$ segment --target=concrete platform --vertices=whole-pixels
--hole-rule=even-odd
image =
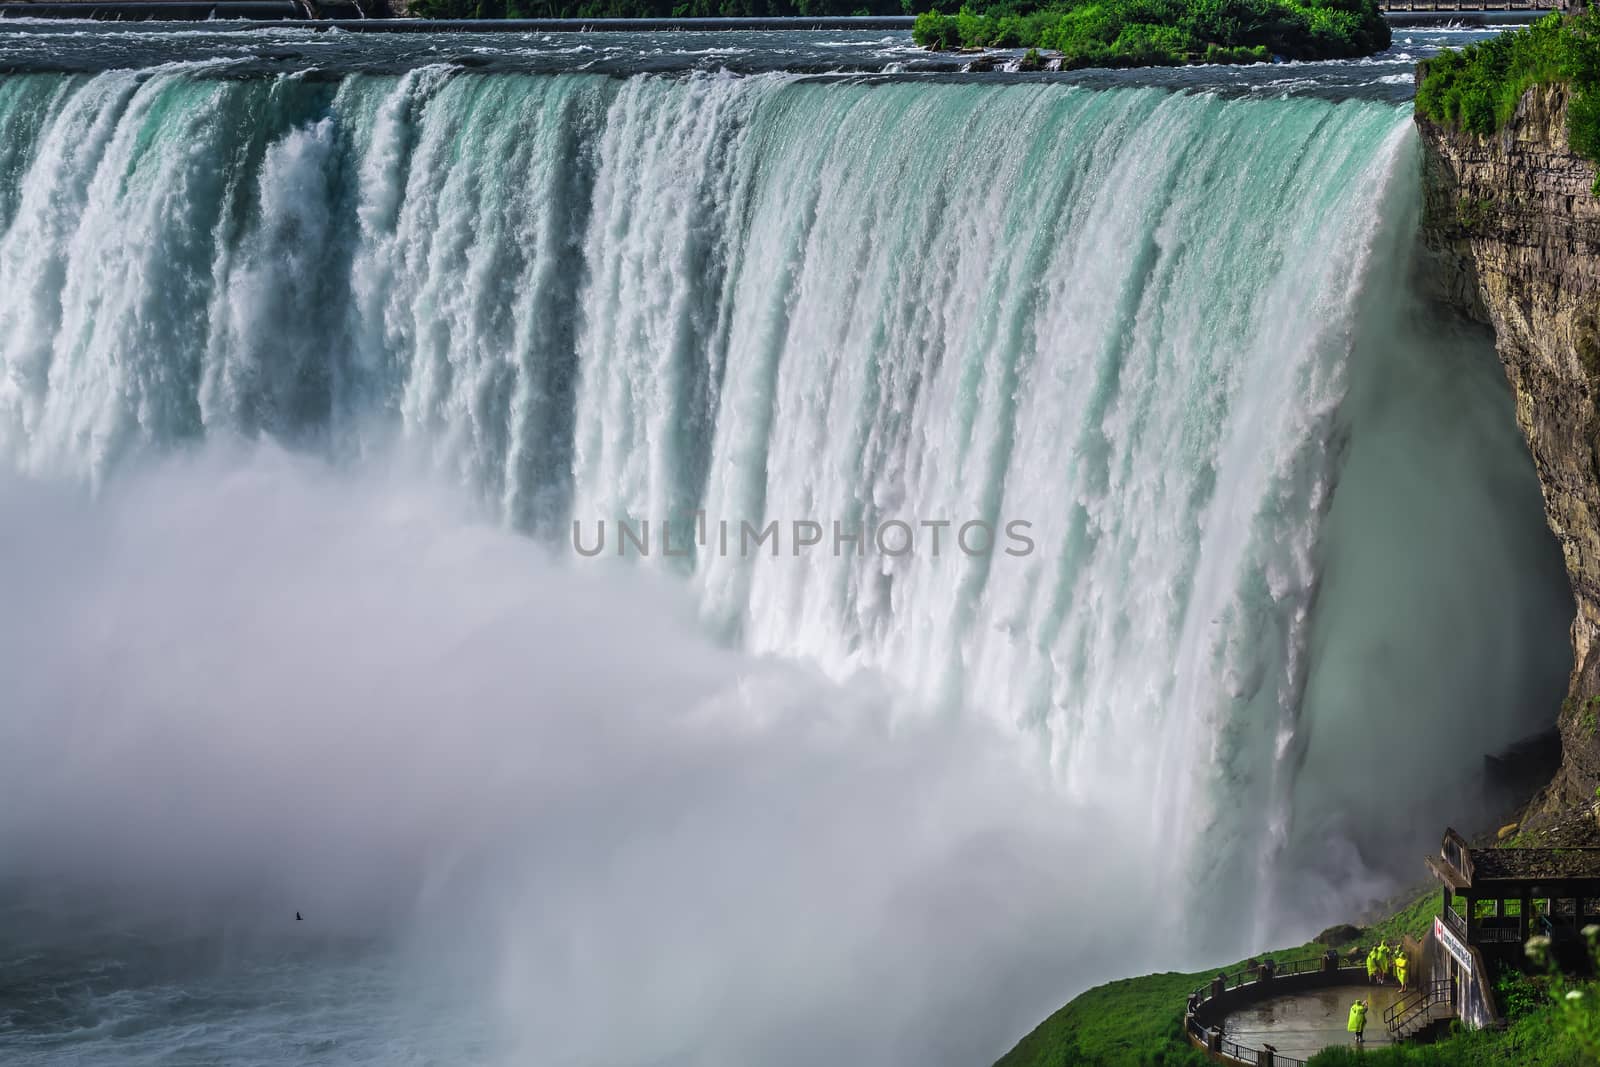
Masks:
[[[1346,1030],[1350,1006],[1358,999],[1366,999],[1370,1005],[1364,1039],[1367,1047],[1380,1047],[1390,1043],[1383,1021],[1384,1012],[1400,997],[1399,987],[1392,981],[1385,985],[1344,985],[1271,998],[1230,1014],[1222,1022],[1226,1038],[1254,1047],[1271,1043],[1282,1055],[1304,1059],[1332,1045],[1354,1045],[1354,1036]]]

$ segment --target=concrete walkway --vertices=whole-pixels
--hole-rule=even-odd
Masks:
[[[1400,996],[1398,986],[1392,981],[1385,985],[1345,985],[1272,998],[1230,1014],[1225,1019],[1223,1025],[1225,1037],[1253,1047],[1271,1043],[1282,1055],[1304,1059],[1332,1045],[1354,1045],[1354,1036],[1346,1030],[1350,1006],[1358,999],[1367,999],[1369,1006],[1364,1042],[1369,1048],[1390,1044],[1383,1020],[1384,1013]]]

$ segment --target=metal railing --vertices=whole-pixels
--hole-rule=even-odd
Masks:
[[[1238,1042],[1223,1035],[1215,1049],[1222,1057],[1250,1067],[1257,1067],[1262,1061],[1264,1050]],[[1211,1049],[1208,1031],[1191,1016],[1188,1021],[1188,1031],[1192,1039],[1203,1048]],[[1272,1059],[1273,1067],[1306,1067],[1306,1060],[1274,1052]]]
[[[1478,943],[1516,943],[1523,941],[1518,925],[1498,925],[1480,924],[1474,940]]]
[[[1246,1045],[1222,1035],[1214,1047],[1209,1029],[1198,1021],[1195,1014],[1204,1004],[1214,999],[1215,979],[1191,992],[1186,1013],[1186,1029],[1192,1040],[1202,1048],[1215,1051],[1226,1060],[1255,1067],[1265,1061],[1265,1049]],[[1273,964],[1271,968],[1272,979],[1323,971],[1325,957],[1314,957]],[[1231,991],[1260,982],[1267,968],[1257,967],[1220,975],[1222,990]],[[1364,956],[1339,957],[1335,973],[1345,970],[1365,979]],[[1305,1067],[1306,1060],[1274,1052],[1270,1061],[1276,1067]]]
[[[1272,964],[1272,975],[1278,977],[1320,971],[1323,965],[1323,956],[1306,959]],[[1223,981],[1223,989],[1232,990],[1257,982],[1266,968],[1259,966],[1230,973],[1222,973],[1218,975]],[[1196,988],[1191,994],[1190,1004],[1197,1006],[1212,998],[1215,979]],[[1354,969],[1357,965],[1352,956],[1350,962],[1340,961],[1339,969]]]
[[[1421,12],[1449,12],[1543,10],[1548,9],[1548,0],[1539,3],[1514,0],[1378,0],[1379,10],[1388,11]]]
[[[1274,977],[1315,972],[1320,972],[1322,968],[1322,958],[1308,958],[1274,966]]]
[[[1449,1001],[1452,984],[1449,980],[1440,980],[1426,984],[1406,994],[1387,1009],[1384,1014],[1384,1022],[1386,1029],[1394,1040],[1401,1040],[1410,1035],[1406,1031],[1420,1020],[1425,1024],[1432,1021],[1432,1006]]]

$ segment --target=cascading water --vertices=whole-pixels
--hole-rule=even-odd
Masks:
[[[1473,422],[1499,426],[1492,482],[1525,502],[1526,514],[1502,515],[1432,418],[1404,445],[1427,472],[1455,471],[1464,488],[1436,508],[1442,524],[1491,523],[1517,551],[1482,561],[1474,633],[1490,646],[1531,625],[1560,643],[1559,576],[1518,584],[1524,558],[1548,559],[1535,492],[1480,337],[1438,345],[1402,297],[1417,165],[1406,113],[1385,102],[1092,90],[1056,83],[876,83],[704,74],[675,78],[477,74],[427,66],[396,76],[214,78],[196,68],[0,78],[0,456],[24,477],[108,487],[189,441],[265,437],[357,467],[398,440],[512,526],[566,552],[570,530],[628,523],[780,524],[781,558],[694,542],[687,557],[646,560],[689,586],[704,624],[749,651],[810,661],[838,680],[873,671],[923,707],[999,725],[1070,801],[1128,812],[1150,882],[1197,871],[1210,894],[1190,948],[1250,949],[1262,929],[1302,931],[1387,877],[1389,854],[1353,863],[1315,915],[1277,916],[1265,890],[1285,853],[1298,863],[1330,834],[1362,848],[1362,830],[1316,817],[1327,730],[1370,730],[1388,710],[1340,702],[1316,656],[1360,633],[1403,642],[1395,624],[1318,604],[1325,559],[1353,557],[1394,510],[1375,461],[1355,465],[1386,362],[1461,360]],[[1407,690],[1417,723],[1464,715],[1477,745],[1454,768],[1527,732],[1497,700],[1559,681],[1559,659],[1532,653],[1453,667],[1452,687]],[[963,551],[956,531],[974,520],[996,531],[1024,522],[1031,551]],[[1421,629],[1446,619],[1402,578],[1395,594]],[[916,537],[906,556],[874,550],[871,531],[898,521]],[[822,544],[791,553],[793,522],[816,521]],[[1365,523],[1339,518],[1344,495],[1370,501]],[[1399,783],[1392,799],[1421,802],[1424,788]],[[1328,658],[1360,672],[1360,651]],[[865,551],[833,539],[864,530]]]

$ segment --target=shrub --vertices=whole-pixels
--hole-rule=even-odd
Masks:
[[[1566,20],[1555,13],[1521,30],[1509,32],[1459,51],[1447,51],[1428,62],[1416,95],[1416,111],[1437,122],[1484,136],[1500,128],[1511,116],[1523,93],[1530,87],[1562,81],[1593,82],[1594,76],[1584,71],[1592,46],[1589,36],[1594,20],[1587,16]]]
[[[1502,966],[1497,972],[1494,985],[1496,1003],[1508,1020],[1515,1021],[1534,1012],[1549,1001],[1548,989],[1520,971]]]
[[[942,50],[952,50],[960,47],[960,35],[957,20],[955,16],[929,11],[916,16],[913,32],[916,40],[930,47]]]
[[[918,43],[936,49],[967,47],[1046,48],[1062,53],[1062,67],[1168,65],[1193,62],[1228,63],[1265,62],[1275,55],[1298,59],[1354,57],[1380,51],[1391,43],[1388,27],[1373,0],[1042,0],[1003,0],[987,7],[963,6],[952,22],[918,19],[912,35]]]
[[[1507,124],[1526,90],[1538,86],[1565,82],[1572,88],[1567,111],[1569,143],[1575,153],[1592,161],[1600,161],[1600,15],[1588,12],[1566,17],[1554,13],[1527,27],[1458,51],[1445,52],[1427,63],[1416,96],[1416,111],[1436,123],[1484,137]]]

